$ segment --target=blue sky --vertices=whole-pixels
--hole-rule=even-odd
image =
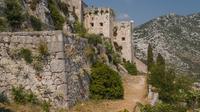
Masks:
[[[87,4],[91,6],[92,5],[102,7],[100,6],[106,7],[110,7],[114,9],[116,14],[118,17],[118,19],[130,19],[134,20],[136,25],[139,25],[159,16],[171,13],[175,13],[181,15],[186,15],[194,13],[200,12],[200,0],[84,0]]]

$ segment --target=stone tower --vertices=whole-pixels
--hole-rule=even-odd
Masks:
[[[133,22],[131,21],[118,21],[120,22],[115,22],[113,29],[113,37],[114,45],[118,46],[121,50],[122,58],[126,60],[127,61],[133,62],[133,53],[132,38]]]
[[[114,19],[114,14],[112,10],[113,9],[107,8],[95,8],[91,7],[93,8],[86,8],[84,12],[84,24],[89,33],[99,34],[103,36],[104,37],[108,38],[112,38],[113,23]]]

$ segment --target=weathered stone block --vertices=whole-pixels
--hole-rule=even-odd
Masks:
[[[65,61],[63,60],[52,60],[50,64],[51,68],[51,70],[54,74],[55,71],[57,73],[66,71],[65,70]]]

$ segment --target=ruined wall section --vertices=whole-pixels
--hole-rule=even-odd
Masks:
[[[88,44],[86,40],[77,39],[74,37],[65,37],[61,31],[53,31],[51,32],[28,32],[6,33],[0,33],[0,92],[6,95],[11,99],[11,92],[12,86],[22,86],[25,90],[32,91],[39,99],[44,100],[50,101],[53,106],[65,108],[71,106],[80,100],[87,99],[88,97],[88,86],[89,80],[87,72],[83,72],[87,66],[87,61],[84,55],[84,47]],[[38,73],[34,68],[32,64],[28,64],[22,59],[16,60],[12,58],[11,52],[17,49],[25,48],[31,50],[34,56],[38,54],[38,44],[42,41],[47,43],[49,55],[46,60],[42,71]]]
[[[126,61],[130,61],[131,63],[133,60],[133,52],[132,41],[132,37],[133,23],[129,21],[118,21],[120,22],[115,22],[113,29],[113,40],[116,44],[117,43],[118,46],[121,47],[122,58],[126,59]]]
[[[112,31],[114,20],[114,11],[113,13],[112,9],[108,8],[86,8],[84,12],[84,24],[89,33],[99,34],[107,38],[112,38]]]

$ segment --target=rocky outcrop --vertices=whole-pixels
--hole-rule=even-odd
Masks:
[[[88,98],[89,77],[86,70],[88,66],[86,58],[84,52],[84,50],[87,44],[87,40],[82,39],[78,39],[74,37],[65,37],[61,31],[53,31],[49,32],[43,31],[45,32],[27,32],[5,33],[0,33],[0,92],[6,94],[11,100],[11,90],[13,86],[22,86],[25,90],[32,91],[39,99],[44,100],[50,101],[53,106],[60,107],[68,107],[74,105],[78,101],[83,100]],[[33,68],[33,64],[28,64],[22,59],[16,59],[12,57],[12,52],[18,49],[25,48],[31,50],[33,55],[38,55],[38,46],[41,41],[47,43],[49,55],[46,59],[43,68],[43,70],[39,72]]]

